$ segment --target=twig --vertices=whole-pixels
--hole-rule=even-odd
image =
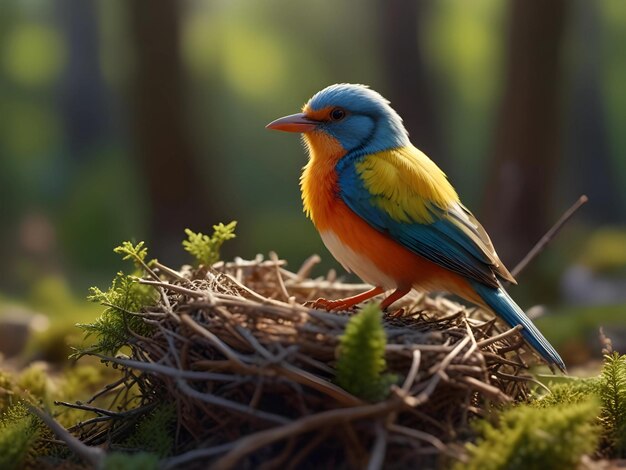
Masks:
[[[99,468],[105,457],[105,453],[103,449],[95,447],[90,447],[84,444],[72,435],[51,416],[42,410],[30,404],[26,403],[26,407],[34,414],[38,417],[52,430],[59,440],[63,441],[71,451],[89,463],[94,468]]]
[[[388,400],[380,403],[350,408],[337,409],[319,413],[302,418],[289,424],[248,435],[238,440],[232,450],[216,462],[213,467],[216,470],[225,470],[233,468],[244,457],[252,452],[282,439],[314,430],[322,426],[328,427],[341,422],[350,421],[385,414],[402,406],[402,401]]]
[[[399,433],[412,438],[429,443],[431,445],[439,451],[443,453],[447,451],[445,444],[441,440],[430,434],[425,432],[399,425],[389,425],[387,429],[391,432]]]
[[[459,342],[454,348],[442,361],[437,364],[433,365],[430,370],[431,373],[440,371],[444,371],[451,362],[461,351],[470,341],[470,337],[466,336],[463,340],[459,341]]]
[[[510,271],[514,278],[536,257],[557,234],[568,220],[586,203],[589,201],[587,195],[583,195],[569,208],[563,214],[557,221],[518,264]]]
[[[464,383],[470,386],[470,387],[483,393],[484,395],[489,396],[498,401],[503,402],[510,402],[511,398],[496,387],[488,384],[470,376],[462,376],[459,380]]]
[[[224,356],[238,364],[244,365],[239,355],[224,343],[216,336],[212,333],[199,325],[187,314],[182,314],[181,317],[182,322],[191,328],[202,336],[210,341],[212,345],[218,349]]]
[[[266,421],[280,424],[291,423],[289,419],[279,415],[254,409],[236,402],[212,394],[199,392],[191,387],[183,380],[179,379],[177,382],[179,388],[186,394],[200,400],[218,407],[225,408]]]
[[[333,398],[340,404],[344,406],[355,406],[362,405],[363,401],[347,392],[341,388],[310,373],[289,364],[284,364],[277,369],[282,375],[295,381],[303,385],[306,385],[327,395]]]
[[[510,336],[512,336],[523,329],[523,325],[516,325],[516,326],[504,332],[481,341],[477,343],[479,348],[484,348],[484,347],[494,343]]]
[[[118,364],[137,370],[150,373],[158,374],[165,376],[190,380],[212,380],[218,382],[229,382],[241,380],[242,379],[232,375],[188,370],[183,370],[167,366],[160,364],[142,361],[106,356],[98,354],[91,354],[100,359]]]
[[[194,460],[205,459],[228,451],[232,449],[235,443],[228,443],[208,448],[195,449],[179,455],[161,461],[160,466],[161,470],[166,470],[178,468],[182,468],[184,465],[194,461]]]
[[[372,449],[367,467],[367,470],[378,470],[383,468],[387,446],[387,430],[380,421],[377,421],[375,429],[375,440]]]
[[[296,280],[301,281],[308,277],[311,271],[315,265],[320,263],[321,259],[319,255],[315,254],[307,258],[300,268],[296,274]]]
[[[161,271],[174,278],[186,283],[190,283],[189,279],[183,276],[177,271],[166,266],[162,264],[156,260],[154,260],[152,264]]]
[[[150,285],[158,287],[171,291],[176,292],[187,295],[191,297],[200,298],[206,297],[206,293],[198,290],[194,290],[164,281],[153,281],[146,279],[141,278],[137,280],[141,284]]]
[[[415,380],[419,368],[421,357],[421,353],[419,349],[415,349],[412,355],[413,357],[410,369],[402,386],[402,390],[407,394],[410,388]]]
[[[269,254],[271,260],[275,263],[275,267],[276,277],[278,282],[279,290],[283,297],[285,301],[289,300],[290,296],[285,286],[285,284],[281,274],[279,260],[277,255],[273,250]]]
[[[318,446],[327,438],[331,431],[330,427],[329,428],[321,429],[316,432],[312,439],[305,442],[304,446],[299,449],[298,452],[291,456],[290,460],[287,467],[287,470],[292,470],[300,468],[301,461],[305,458]]]
[[[119,418],[129,413],[125,412],[117,412],[93,406],[89,405],[85,405],[81,403],[72,403],[61,401],[55,401],[54,403],[55,405],[64,406],[69,408],[78,409],[95,413],[99,415],[103,415],[109,417]]]

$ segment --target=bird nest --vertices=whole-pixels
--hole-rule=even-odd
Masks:
[[[466,307],[442,297],[415,295],[400,303],[401,310],[383,316],[386,337],[385,356],[388,371],[398,378],[383,401],[367,402],[339,387],[335,380],[338,345],[353,312],[324,312],[303,305],[316,297],[337,298],[352,295],[371,287],[338,281],[333,275],[312,280],[308,275],[319,258],[311,257],[297,273],[285,269],[285,263],[272,254],[271,258],[218,263],[210,268],[173,270],[157,263],[151,278],[138,281],[153,286],[161,293],[158,303],[140,314],[153,328],[149,335],[134,334],[127,356],[98,356],[121,370],[124,377],[99,393],[114,396],[110,411],[83,404],[67,405],[97,412],[97,417],[69,429],[86,445],[113,445],[142,414],[163,403],[175,406],[174,453],[162,464],[166,469],[210,462],[213,468],[381,468],[397,468],[435,463],[442,455],[463,460],[463,446],[457,445],[469,436],[471,417],[485,414],[492,404],[522,399],[528,394],[528,355],[517,329],[508,329],[493,319],[493,314]]]

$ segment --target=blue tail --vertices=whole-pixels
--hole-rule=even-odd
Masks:
[[[550,364],[555,364],[561,371],[565,372],[565,366],[563,361],[557,352],[522,310],[512,299],[502,287],[496,289],[477,282],[472,282],[473,288],[490,308],[511,327],[522,324],[524,328],[520,332],[524,339]]]

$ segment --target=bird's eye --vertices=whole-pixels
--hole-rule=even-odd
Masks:
[[[331,120],[334,121],[338,121],[343,119],[346,115],[346,113],[344,109],[340,108],[336,108],[331,111],[330,116]]]

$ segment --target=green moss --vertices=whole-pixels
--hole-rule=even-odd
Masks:
[[[41,433],[41,426],[39,421],[32,415],[28,411],[22,403],[18,403],[9,407],[5,412],[0,415],[0,468],[8,470],[23,468],[26,466],[26,462],[34,457],[34,447]]]
[[[560,405],[566,405],[577,404],[588,400],[592,397],[597,397],[598,382],[598,378],[582,379],[573,378],[565,383],[550,384],[550,393],[545,393],[536,397],[530,404],[538,408],[547,408]]]
[[[475,445],[468,446],[472,459],[469,468],[499,469],[504,468],[564,468],[574,465],[583,454],[598,450],[603,455],[620,458],[626,455],[626,357],[616,353],[606,356],[601,374],[596,378],[582,379],[570,378],[564,382],[549,384],[550,392],[539,394],[528,403],[499,413],[494,424],[481,421],[477,426],[480,437]]]
[[[626,457],[626,355],[621,356],[617,353],[605,356],[605,360],[603,369],[599,379],[599,383],[598,394],[602,403],[602,411],[600,416],[600,420],[603,426],[606,440],[611,451],[610,454],[614,457]]]
[[[52,404],[51,394],[53,386],[51,380],[48,376],[48,368],[46,364],[41,362],[35,362],[30,365],[20,373],[17,379],[16,384],[19,389],[25,391],[29,396],[41,401],[48,406]]]
[[[158,469],[158,457],[153,454],[143,452],[132,454],[117,452],[113,452],[105,457],[102,467],[103,470],[154,470]]]
[[[336,381],[343,388],[353,394],[367,400],[375,401],[384,398],[388,392],[389,385],[395,381],[395,377],[388,374],[382,374],[386,368],[385,356],[386,337],[382,323],[382,312],[376,304],[369,304],[351,318],[346,327],[345,333],[340,338],[340,343]]]
[[[149,452],[161,458],[171,455],[174,443],[174,429],[176,420],[175,407],[169,404],[161,404],[142,418],[136,426],[135,430],[131,437],[126,441],[124,447],[131,449],[137,449]]]
[[[8,372],[0,370],[0,413],[2,413],[10,406],[15,403],[16,390],[15,392],[14,385],[15,380],[13,375]]]
[[[578,403],[545,407],[537,407],[530,405],[520,405],[501,412],[496,418],[495,424],[481,420],[477,426],[480,436],[476,443],[467,446],[470,457],[470,462],[456,465],[455,469],[497,470],[504,469],[511,470],[576,468],[582,456],[594,451],[599,440],[600,428],[595,424],[596,418],[600,411],[600,405],[596,399],[591,398]]]

